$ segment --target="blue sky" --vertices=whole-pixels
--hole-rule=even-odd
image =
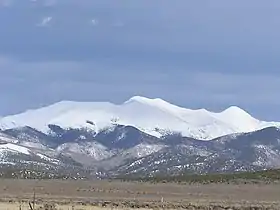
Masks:
[[[132,1],[98,0],[54,0],[33,2],[28,0],[0,0],[0,98],[0,115],[7,115],[53,103],[62,100],[95,101],[108,101],[120,103],[135,95],[158,97],[179,105],[190,108],[205,108],[215,111],[219,111],[231,105],[237,105],[259,118],[269,120],[280,120],[279,106],[280,70],[280,1],[246,0],[227,1],[219,0],[208,1],[164,0],[136,0]],[[50,21],[43,25],[43,18],[52,17]]]

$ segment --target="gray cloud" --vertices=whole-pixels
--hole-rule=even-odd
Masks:
[[[266,3],[260,0],[236,1],[229,2],[221,0],[204,2],[177,0],[153,0],[120,1],[106,0],[65,0],[32,2],[23,0],[14,0],[8,7],[0,7],[0,75],[0,96],[5,99],[0,106],[0,114],[19,112],[28,108],[36,107],[62,100],[105,100],[120,103],[133,95],[143,95],[153,97],[161,97],[174,103],[192,108],[205,107],[212,110],[220,110],[230,105],[239,105],[256,115],[265,118],[274,118],[279,105],[277,94],[280,85],[280,61],[278,57],[280,50],[280,24],[279,1],[273,0]],[[44,17],[52,17],[52,22],[46,27],[37,27]],[[95,28],[91,23],[92,19],[99,20]]]
[[[0,95],[7,100],[2,101],[1,106],[3,113],[19,112],[31,108],[35,108],[62,100],[97,101],[109,101],[117,103],[121,103],[134,95],[142,95],[150,97],[160,97],[172,102],[186,107],[195,108],[205,107],[211,110],[218,111],[225,108],[230,105],[238,105],[250,111],[268,106],[275,107],[279,106],[280,102],[277,97],[280,86],[280,75],[270,74],[242,74],[193,71],[189,70],[175,69],[172,67],[167,67],[161,72],[158,67],[154,66],[143,68],[136,65],[129,66],[130,71],[127,70],[126,66],[118,65],[113,66],[105,63],[83,62],[56,62],[44,63],[25,62],[1,58],[0,69],[1,76],[0,81]],[[263,117],[269,117],[269,113],[257,113],[257,115]]]

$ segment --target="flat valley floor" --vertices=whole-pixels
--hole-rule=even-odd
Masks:
[[[182,184],[162,183],[158,184],[114,181],[99,181],[41,180],[24,180],[0,179],[0,210],[19,210],[21,205],[21,210],[25,210],[29,209],[27,203],[33,199],[34,189],[35,191],[36,203],[37,209],[45,204],[55,204],[57,209],[66,210],[115,209],[211,209],[280,209],[280,184],[209,184],[205,185],[193,184]]]

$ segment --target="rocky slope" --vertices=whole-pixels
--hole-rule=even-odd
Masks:
[[[69,141],[61,141],[61,135],[57,135],[52,134],[42,141],[38,141],[38,138],[31,138],[27,140],[17,139],[13,137],[8,138],[8,134],[2,134],[0,149],[1,167],[10,167],[22,169],[31,168],[41,170],[46,169],[56,171],[72,171],[87,171],[87,175],[91,177],[114,177],[128,175],[146,176],[159,174],[174,175],[186,173],[197,173],[202,174],[220,172],[248,171],[275,168],[279,168],[280,152],[280,132],[278,128],[272,127],[267,128],[254,132],[223,136],[209,141],[202,141],[178,135],[174,135],[163,138],[159,138],[148,136],[135,128],[128,126],[120,126],[113,130],[107,132],[107,135],[102,134],[102,138],[94,136],[88,139],[83,136],[90,136],[88,132],[83,130],[80,138],[69,138]],[[123,135],[131,132],[135,135]],[[13,134],[12,129],[8,133]],[[74,133],[70,129],[69,133]],[[39,136],[41,136],[41,132],[38,132]],[[50,142],[45,142],[47,138]],[[26,127],[22,131],[26,131]],[[19,129],[15,129],[18,133]]]

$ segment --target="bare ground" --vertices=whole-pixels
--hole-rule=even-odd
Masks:
[[[27,202],[32,200],[34,188],[36,193],[36,202],[38,207],[46,203],[55,203],[58,209],[65,210],[72,209],[72,205],[74,210],[105,209],[127,209],[136,208],[159,209],[163,208],[168,209],[253,209],[280,209],[280,184],[244,184],[240,185],[226,184],[194,185],[184,185],[164,183],[157,184],[125,182],[121,182],[115,181],[111,182],[107,181],[85,181],[37,180],[2,180],[0,182],[0,210],[18,210],[21,202],[22,204],[22,210],[28,209]]]

